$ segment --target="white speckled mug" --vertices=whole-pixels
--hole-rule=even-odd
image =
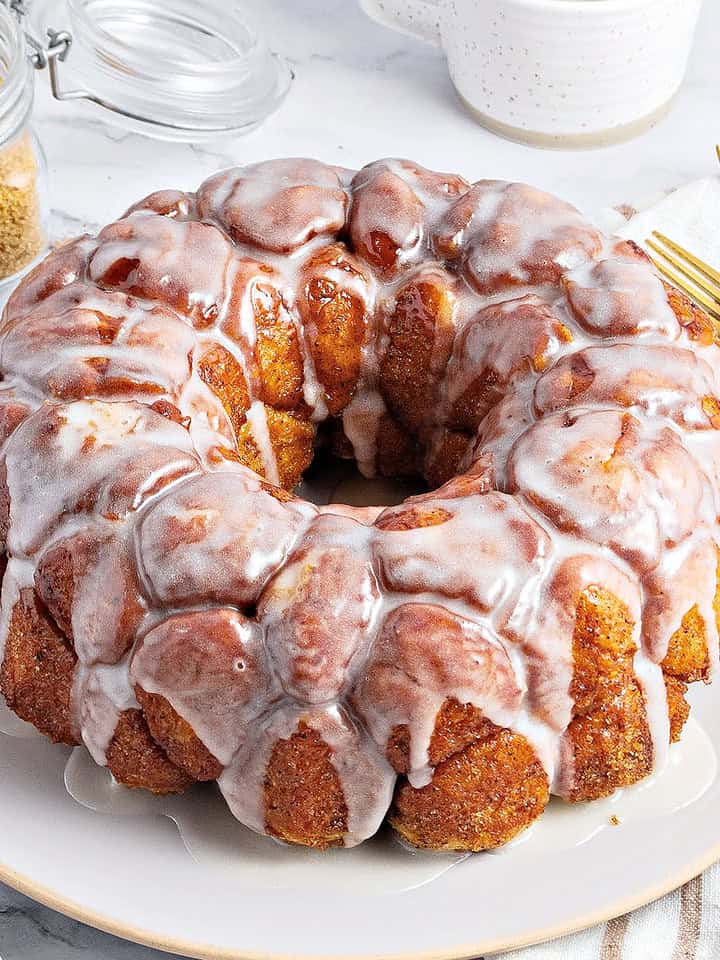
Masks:
[[[590,147],[628,139],[654,125],[666,113],[682,81],[702,0],[360,0],[361,8],[380,23],[440,45],[446,54],[452,80],[464,104],[483,125],[506,137],[546,147]]]

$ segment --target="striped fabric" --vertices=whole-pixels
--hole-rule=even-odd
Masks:
[[[720,956],[720,864],[715,864],[702,875],[693,879],[674,892],[642,908],[585,931],[543,944],[498,955],[496,960],[718,960]]]

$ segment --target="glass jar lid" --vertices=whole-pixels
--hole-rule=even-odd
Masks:
[[[240,4],[223,0],[61,0],[25,0],[26,28],[35,42],[37,66],[49,66],[53,93],[59,99],[84,99],[111,112],[115,123],[164,139],[189,140],[196,142],[250,131],[281,104],[293,77],[286,63],[269,49],[264,37],[246,16]]]
[[[31,108],[33,99],[32,68],[26,54],[25,38],[11,9],[0,3],[0,144],[14,136],[24,123]]]

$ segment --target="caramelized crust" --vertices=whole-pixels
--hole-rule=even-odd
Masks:
[[[297,731],[288,739],[281,739],[276,742],[268,764],[263,788],[266,826],[268,833],[285,841],[322,849],[343,845],[343,837],[347,829],[347,809],[337,773],[331,762],[331,749],[315,730],[300,721]]]
[[[705,623],[695,604],[684,616],[680,626],[670,638],[666,655],[661,666],[666,674],[687,683],[708,679],[710,667],[709,652],[707,646]]]
[[[494,725],[476,708],[469,704],[461,704],[454,698],[447,698],[443,704],[437,716],[428,751],[429,762],[434,767],[476,740],[482,740],[490,735]],[[398,773],[405,774],[409,773],[410,743],[410,731],[408,726],[404,724],[394,727],[388,740],[386,755],[393,767]]]
[[[666,655],[661,665],[664,675],[670,723],[670,741],[675,742],[680,739],[683,727],[689,716],[690,708],[685,697],[689,683],[701,680],[709,683],[710,660],[706,624],[695,605],[684,615],[680,626],[670,638]],[[716,626],[720,629],[720,561],[716,573],[716,587],[713,604]],[[720,559],[720,551],[716,549],[716,553]]]
[[[291,490],[297,485],[312,461],[314,453],[313,445],[315,433],[313,425],[301,418],[285,412],[266,407],[267,425],[269,437],[272,444],[276,462],[279,485],[285,489]]]
[[[506,843],[529,826],[542,813],[549,799],[548,781],[543,767],[525,738],[491,724],[486,736],[473,742],[437,765],[430,784],[418,789],[403,781],[398,786],[389,818],[391,825],[407,840],[416,846],[443,850],[476,851],[496,848]]]
[[[566,793],[567,798],[574,801],[596,799],[610,794],[617,788],[634,783],[651,773],[653,752],[643,693],[634,674],[633,658],[636,648],[632,638],[633,623],[628,610],[612,594],[600,587],[593,587],[584,591],[578,599],[573,640],[574,670],[571,691],[575,703],[574,716],[565,735],[565,745],[573,755],[574,781]]]
[[[565,736],[573,754],[575,784],[566,798],[573,801],[593,800],[609,795],[617,789],[637,782],[650,774],[652,767],[652,744],[645,714],[645,701],[637,681],[630,681],[623,685],[611,685],[604,693],[602,706],[592,712],[577,715],[571,723]]]
[[[463,327],[455,341],[451,364],[446,375],[448,379],[448,392],[452,405],[449,422],[452,427],[475,433],[483,418],[505,395],[512,380],[531,372],[538,374],[546,369],[565,345],[573,342],[572,332],[553,313],[550,307],[537,296],[526,296],[484,308]]]
[[[219,344],[215,344],[202,354],[197,363],[197,371],[201,379],[210,387],[220,400],[231,423],[235,436],[239,437],[246,420],[246,415],[250,402],[246,379],[240,364],[228,350]]]
[[[266,465],[260,448],[256,440],[252,427],[246,421],[235,434],[236,448],[232,450],[222,448],[221,452],[224,458],[244,465],[262,477],[266,477]]]
[[[438,525],[447,522],[452,518],[452,514],[440,505],[424,504],[408,505],[403,509],[395,512],[386,511],[382,513],[376,522],[376,526],[380,529],[390,531],[402,531]]]
[[[285,490],[292,490],[299,482],[304,472],[312,461],[314,450],[313,446],[315,431],[311,423],[288,412],[264,406],[262,415],[265,419],[267,434],[272,447],[279,483]],[[266,476],[268,467],[262,449],[258,446],[252,426],[246,421],[236,433],[238,460],[243,464],[262,476]]]
[[[306,336],[318,379],[324,390],[324,401],[330,415],[336,416],[345,408],[352,398],[359,380],[362,362],[362,350],[366,335],[365,304],[356,291],[357,283],[363,285],[368,281],[357,263],[342,244],[333,244],[324,248],[306,264],[298,307],[306,327]]]
[[[435,405],[435,382],[439,372],[444,370],[451,350],[454,330],[452,325],[454,297],[449,276],[441,274],[432,272],[411,281],[400,289],[396,297],[394,310],[387,320],[388,345],[380,365],[380,381],[383,394],[396,418],[412,433],[417,435],[422,425],[431,420]]]
[[[79,743],[72,706],[72,692],[76,658],[71,646],[39,602],[32,589],[26,588],[21,591],[11,614],[4,657],[0,671],[0,689],[9,707],[22,719],[33,724],[38,730],[55,742],[71,745]]]
[[[170,761],[188,775],[192,780],[205,781],[218,779],[223,767],[196,735],[189,723],[177,714],[165,697],[144,691],[139,685],[135,685],[135,693],[151,735],[154,740],[164,751]]]
[[[476,740],[484,740],[498,729],[476,708],[469,704],[461,704],[454,698],[448,698],[443,704],[438,714],[429,747],[428,756],[430,764],[435,767]]]
[[[683,727],[689,716],[690,708],[685,698],[687,690],[687,684],[669,675],[665,675],[665,684],[670,725],[670,742],[674,743],[680,740]]]
[[[10,522],[10,493],[7,481],[7,473],[6,464],[0,460],[0,539],[4,548],[9,530]]]
[[[423,204],[411,184],[385,161],[376,161],[357,173],[353,180],[353,200],[348,225],[351,240],[355,251],[384,277],[391,278],[397,274],[403,256],[417,246],[421,238],[423,222]]]
[[[662,281],[668,301],[679,323],[687,333],[688,337],[702,346],[708,346],[717,341],[715,328],[709,315],[696,305],[681,291],[665,281]]]
[[[342,170],[311,159],[288,158],[273,160],[219,173],[204,182],[197,193],[198,215],[216,220],[236,242],[255,245],[262,250],[289,252],[316,236],[336,233],[343,225],[349,198],[342,186],[341,178]],[[268,181],[275,187],[268,202],[267,187]]]
[[[268,406],[283,410],[291,410],[300,406],[303,401],[303,383],[304,379],[303,362],[296,329],[279,293],[270,284],[256,284],[253,291],[253,305],[255,316],[257,340],[255,350],[261,382],[261,398]]]
[[[108,768],[118,782],[129,788],[144,788],[157,795],[181,793],[191,785],[192,779],[169,759],[151,736],[141,710],[129,709],[121,713],[113,736],[107,749],[106,762]]]

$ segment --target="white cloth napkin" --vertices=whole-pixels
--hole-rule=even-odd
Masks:
[[[614,233],[643,245],[654,229],[658,230],[714,266],[720,267],[720,177],[708,177],[688,183],[661,197],[644,201],[616,209],[603,211],[594,219],[605,232]]]
[[[501,954],[497,960],[717,960],[720,956],[720,862],[674,892],[638,910],[582,932],[533,947]],[[614,210],[605,210],[593,219],[602,229],[644,245],[654,229],[661,232],[720,270],[720,177],[710,177],[688,183],[666,195]]]

